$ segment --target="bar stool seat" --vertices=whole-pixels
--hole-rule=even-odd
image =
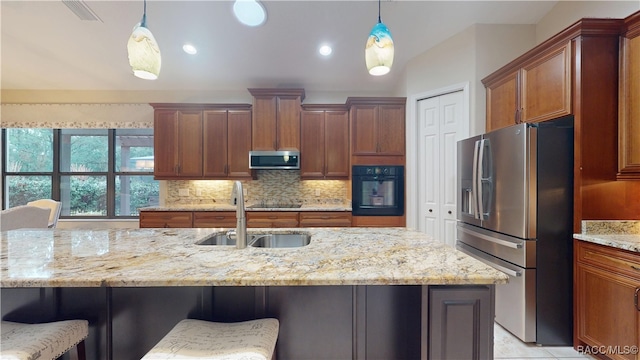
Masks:
[[[72,348],[77,347],[79,359],[85,359],[84,339],[88,337],[88,321],[84,320],[67,320],[47,323],[31,324],[20,323],[4,321],[0,322],[0,359],[5,360],[28,360],[32,359],[45,360],[50,360],[57,359]]]
[[[267,318],[234,323],[222,323],[188,319],[182,320],[144,356],[142,360],[186,359],[215,360],[270,360],[274,352],[279,330],[279,323],[277,319]]]

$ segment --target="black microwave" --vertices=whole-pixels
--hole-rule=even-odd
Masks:
[[[300,155],[299,151],[249,151],[249,169],[280,169],[293,170],[300,169]]]
[[[362,165],[354,165],[352,168],[352,214],[359,216],[404,216],[404,166]]]

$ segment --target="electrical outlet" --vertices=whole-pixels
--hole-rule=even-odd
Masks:
[[[321,190],[319,189],[315,189],[315,196],[320,196],[321,194]]]
[[[183,189],[179,189],[179,196],[189,196],[189,189],[187,188],[181,188]]]
[[[203,196],[203,191],[201,189],[197,189],[196,192],[196,196],[200,197]]]

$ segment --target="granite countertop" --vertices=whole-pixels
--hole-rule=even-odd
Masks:
[[[258,204],[248,204],[245,208],[246,212],[257,211],[345,211],[352,212],[352,206],[345,204],[303,204],[299,207],[293,207],[289,208],[285,207],[270,207],[270,205],[259,206]],[[236,211],[236,207],[229,204],[190,204],[186,205],[174,204],[175,205],[148,207],[138,209],[141,211]]]
[[[311,243],[305,247],[270,249],[248,247],[242,250],[229,245],[195,245],[197,241],[225,229],[108,229],[103,230],[23,229],[0,233],[1,245],[0,287],[105,287],[186,286],[288,286],[311,285],[416,285],[439,284],[504,284],[509,279],[506,275],[451,247],[434,240],[425,234],[403,228],[326,228],[250,229],[249,233],[279,233],[304,232],[311,235]]]
[[[626,250],[633,252],[640,253],[640,221],[635,221],[631,220],[625,221],[599,221],[591,220],[589,221],[582,221],[582,233],[578,234],[574,234],[574,238],[585,241]]]

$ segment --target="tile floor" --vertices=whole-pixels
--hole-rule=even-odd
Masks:
[[[595,359],[587,355],[582,355],[569,346],[540,346],[533,344],[523,342],[496,323],[494,326],[494,359],[515,360],[530,359],[541,360],[560,359],[564,360],[581,359]]]

